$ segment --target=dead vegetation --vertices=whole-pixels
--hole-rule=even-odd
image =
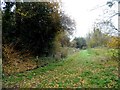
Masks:
[[[31,60],[31,56],[29,52],[28,51],[24,52],[15,50],[13,45],[12,44],[8,45],[6,44],[2,46],[3,50],[3,72],[6,76],[7,75],[19,72],[23,72],[27,70],[33,69],[37,67],[36,62]]]

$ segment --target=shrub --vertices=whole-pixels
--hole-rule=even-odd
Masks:
[[[114,60],[119,61],[118,57],[119,59],[119,49],[110,49],[108,53],[109,53],[109,55],[113,61]]]
[[[21,72],[35,68],[37,66],[35,62],[31,60],[31,57],[29,51],[24,52],[22,51],[17,51],[14,49],[14,45],[13,44],[9,44],[8,46],[8,44],[4,44],[2,48],[3,48],[3,73],[7,75],[12,74],[17,72]]]

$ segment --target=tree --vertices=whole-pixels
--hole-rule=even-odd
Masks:
[[[52,53],[54,44],[55,37],[57,36],[59,32],[65,32],[63,31],[70,33],[69,31],[70,31],[74,30],[70,28],[70,24],[71,25],[74,23],[66,23],[63,21],[63,17],[65,17],[65,14],[61,14],[61,12],[59,8],[59,3],[57,2],[18,2],[13,4],[17,6],[13,12],[12,13],[10,9],[11,9],[13,5],[10,5],[13,3],[7,2],[3,14],[3,30],[4,28],[3,35],[3,44],[8,43],[8,44],[13,43],[11,44],[15,45],[15,49],[18,50],[28,51],[32,53],[32,55],[39,56],[44,55],[48,55]],[[71,19],[70,18],[66,19],[70,22],[71,22]],[[11,24],[7,22],[12,22]],[[66,27],[64,26],[69,26],[69,27]],[[5,26],[8,25],[10,26]],[[64,39],[63,41],[65,41]],[[9,6],[11,7],[8,7]]]
[[[56,49],[54,46],[57,47],[57,44],[53,43],[57,40],[55,39],[58,38],[60,45],[58,48],[62,48],[63,52],[62,50],[60,53],[58,51],[58,57],[57,55],[53,55],[57,58],[60,59],[66,57],[67,55],[67,48],[65,48],[63,49],[63,47],[68,46],[69,46],[69,38],[68,34],[72,32],[71,26],[73,26],[72,24],[62,21],[63,17],[68,17],[64,15],[66,14],[60,13],[62,12],[60,8],[59,7],[59,3],[57,2],[51,2],[53,1],[49,2],[5,2],[5,6],[2,12],[3,14],[3,48],[2,46],[3,53],[2,51],[3,57],[3,69],[4,74],[8,70],[12,72],[19,72],[25,70],[29,70],[37,67],[36,63],[39,63],[35,61],[32,61],[31,63],[31,56],[33,57],[37,56],[42,57],[52,55]],[[21,63],[24,69],[23,70],[18,67]],[[69,16],[67,20],[70,22],[72,22]],[[12,69],[14,70],[9,70],[9,66],[10,67],[13,66]],[[17,66],[17,70],[16,68]]]
[[[120,37],[116,36],[111,36],[109,42],[108,40],[107,45],[109,48],[118,49],[120,48]]]
[[[76,48],[76,40],[74,39],[70,42],[70,46]]]
[[[115,10],[111,8],[116,4],[117,1],[118,5],[120,5],[120,0],[110,0],[106,2],[106,4],[109,8],[104,9],[107,10],[105,14],[104,12],[102,16],[101,14],[102,18],[98,21],[96,21],[95,25],[101,30],[103,30],[101,31],[107,34],[116,36],[116,35],[120,34],[120,29],[119,31],[118,27],[115,26],[113,22],[116,22],[112,20],[113,18],[114,17],[118,15],[119,18],[120,14],[120,13],[117,9]]]
[[[74,30],[76,29],[76,25],[75,20],[70,18],[68,15],[64,14],[64,12],[62,12],[61,15],[61,20],[64,31],[65,29],[68,33],[68,34],[72,35]]]
[[[92,47],[93,49],[93,47],[102,46],[106,46],[106,43],[108,39],[108,35],[101,32],[102,31],[97,28],[94,28],[92,32],[90,34],[89,32],[86,38],[87,45],[88,47]]]
[[[101,20],[96,23],[94,25],[101,30],[101,32],[105,33],[106,34],[117,36],[118,34],[119,33],[120,33],[119,29],[116,28],[111,20]]]
[[[19,47],[26,49],[30,50],[34,54],[40,56],[38,55],[46,54],[50,53],[53,45],[52,44],[54,43],[52,43],[56,34],[60,29],[61,28],[60,17],[58,11],[58,4],[56,3],[43,3],[45,2],[35,3],[36,2],[32,3],[31,2],[29,3],[17,3],[16,8],[16,21],[17,25],[16,26],[18,30],[16,30],[20,33],[18,33],[18,37],[21,39],[20,43],[24,45],[21,47],[20,45]],[[31,10],[29,9],[31,6]]]
[[[113,17],[117,16],[117,14],[119,19],[120,15],[119,9],[115,8],[117,9],[115,9],[111,7],[115,6],[117,3],[119,8],[120,2],[120,0],[108,0],[105,4],[100,6],[100,7],[107,6],[109,7],[104,9],[106,11],[101,14],[103,15],[99,15],[103,17],[99,17],[101,18],[97,21],[96,20],[95,26],[96,26],[103,32],[107,34],[116,36],[116,35],[120,34],[120,31],[118,27],[114,25],[116,24],[112,23],[116,21],[112,19],[114,18]],[[96,7],[95,9],[97,9]],[[117,20],[117,17],[116,18]]]
[[[76,42],[76,48],[83,49],[85,46],[86,48],[86,41],[83,37],[79,37],[74,39]]]
[[[3,43],[8,43],[10,41],[11,43],[13,36],[14,38],[13,31],[14,29],[15,31],[15,13],[11,11],[11,9],[15,3],[11,2],[6,2],[6,6],[4,7],[2,8],[4,8],[2,12],[2,27],[3,33],[2,31],[3,39]]]
[[[2,14],[0,10],[0,37],[2,37]],[[3,56],[1,55],[2,53],[2,38],[0,38],[0,58]]]

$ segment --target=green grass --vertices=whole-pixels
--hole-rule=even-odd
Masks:
[[[113,60],[109,60],[108,62],[102,61],[101,62],[101,58],[106,57],[107,53],[107,50],[103,49],[99,49],[98,48],[94,49],[82,50],[81,51],[74,54],[70,56],[64,60],[60,61],[57,64],[56,62],[48,64],[47,66],[40,68],[34,69],[36,70],[27,71],[23,73],[19,73],[14,75],[9,76],[4,76],[3,79],[3,87],[12,87],[17,86],[21,88],[62,88],[60,87],[70,88],[74,87],[79,88],[89,88],[87,87],[94,88],[102,88],[100,87],[107,88],[117,88],[120,81],[118,79],[118,66],[117,62]]]

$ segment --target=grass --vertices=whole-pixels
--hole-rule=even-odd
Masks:
[[[57,64],[56,62],[48,64],[47,66],[40,68],[34,69],[36,70],[27,71],[23,73],[19,73],[14,75],[9,76],[3,76],[3,87],[17,87],[15,86],[22,88],[64,88],[62,87],[67,88],[103,88],[118,88],[118,83],[120,82],[118,78],[118,66],[117,62],[113,60],[109,60],[108,62],[104,61],[101,61],[101,58],[106,57],[107,53],[105,49],[99,49],[98,48],[94,49],[82,50],[81,51],[74,54],[70,56],[64,60],[60,61]]]

